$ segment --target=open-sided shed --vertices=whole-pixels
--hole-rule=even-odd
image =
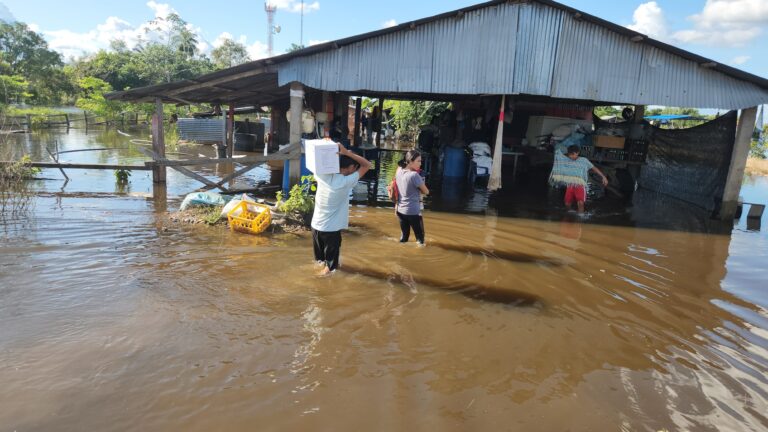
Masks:
[[[636,128],[629,134],[642,134],[642,106],[655,105],[741,110],[738,127],[730,147],[721,149],[731,159],[724,184],[717,193],[724,204],[721,214],[728,217],[735,209],[758,105],[768,102],[768,80],[674,47],[636,32],[550,0],[496,0],[372,32],[314,46],[295,52],[252,62],[189,80],[107,94],[109,99],[129,101],[153,101],[173,103],[216,103],[234,106],[274,106],[277,112],[290,110],[290,144],[298,144],[301,136],[300,119],[305,97],[314,95],[324,101],[318,104],[325,110],[327,100],[337,94],[345,97],[355,95],[397,99],[464,100],[492,95],[506,95],[509,100],[531,100],[600,105],[636,105]]]

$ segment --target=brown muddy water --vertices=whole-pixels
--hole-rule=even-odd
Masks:
[[[282,430],[760,431],[768,429],[768,268],[768,235],[749,228],[744,217],[731,229],[702,229],[702,224],[662,224],[653,206],[622,211],[599,208],[584,222],[555,211],[538,218],[539,210],[511,210],[481,196],[485,210],[466,213],[426,210],[427,247],[396,243],[397,225],[391,208],[357,205],[351,211],[352,228],[344,235],[342,261],[347,270],[326,278],[314,277],[310,236],[289,234],[255,237],[216,228],[170,224],[146,196],[152,189],[146,173],[134,173],[129,190],[117,190],[111,172],[73,172],[63,194],[59,171],[45,170],[42,180],[28,184],[29,198],[4,196],[0,239],[0,430],[17,431],[185,431]],[[126,142],[119,135],[70,133],[55,135],[65,149]],[[743,192],[747,201],[768,202],[768,178],[748,178]],[[170,208],[198,184],[169,173]],[[37,135],[20,138],[13,148],[37,149],[52,136]],[[144,160],[130,150],[99,156],[101,162]],[[243,182],[268,181],[269,172],[259,170]]]

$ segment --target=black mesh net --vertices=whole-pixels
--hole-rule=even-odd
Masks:
[[[647,156],[638,179],[638,187],[661,193],[698,206],[709,211],[716,210],[721,202],[730,163],[736,128],[737,112],[731,111],[711,121],[692,128],[680,129],[662,129],[646,123],[639,125],[641,130],[635,140],[648,142]],[[610,124],[596,119],[595,123],[598,130],[603,129],[616,131],[619,135],[630,136],[630,124],[626,123]]]
[[[714,120],[692,128],[676,130],[652,127],[646,164],[641,170],[641,174],[637,186],[669,195],[711,211],[717,208],[722,198],[729,167],[735,137],[737,114],[734,110]]]

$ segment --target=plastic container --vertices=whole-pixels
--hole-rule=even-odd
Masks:
[[[282,189],[286,194],[290,189],[290,183],[289,178],[290,166],[291,160],[284,160],[283,176]],[[300,162],[300,177],[310,175],[313,173],[306,167],[306,160],[305,155],[302,152]]]
[[[259,234],[266,230],[271,222],[271,211],[269,207],[265,205],[246,201],[242,201],[227,214],[229,225],[231,230],[253,234]]]
[[[443,177],[466,177],[468,172],[468,156],[464,148],[450,147],[445,147],[444,151],[443,172]]]

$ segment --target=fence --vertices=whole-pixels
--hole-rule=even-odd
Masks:
[[[139,124],[139,114],[130,112],[126,113],[121,113],[118,118],[111,119],[83,111],[82,115],[76,114],[29,114],[22,116],[0,116],[0,124],[4,130],[13,129],[21,129],[25,130],[36,129],[45,129],[61,127],[72,128],[83,128],[87,129],[96,126],[135,125]]]

